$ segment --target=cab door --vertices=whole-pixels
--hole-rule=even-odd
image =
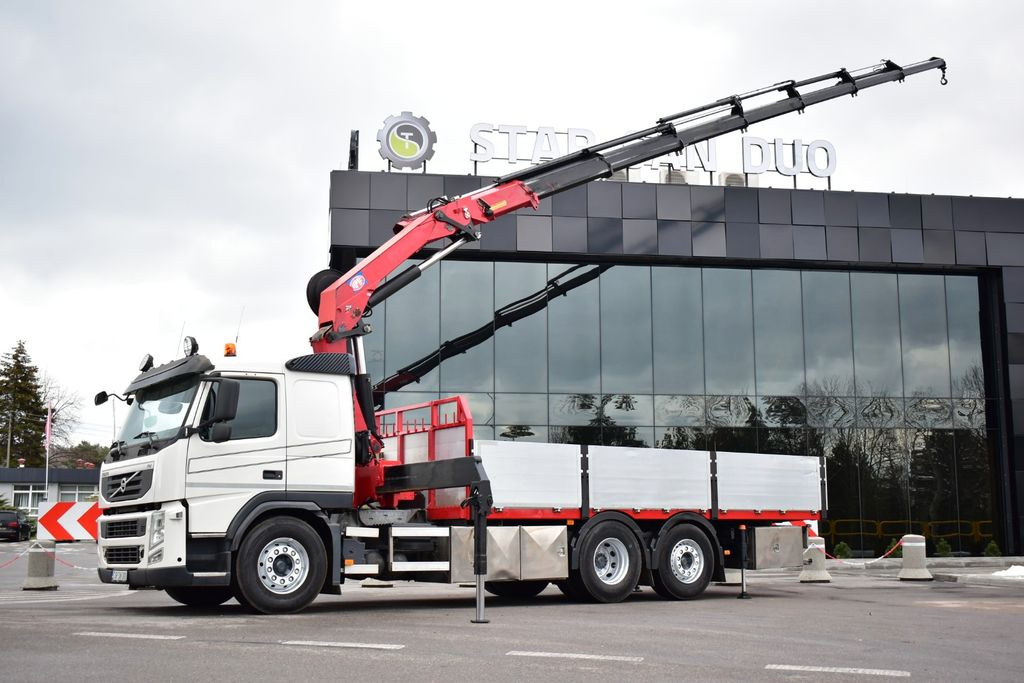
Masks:
[[[230,422],[231,432],[229,440],[219,443],[210,442],[208,429],[201,429],[189,438],[185,486],[185,493],[189,506],[189,533],[224,533],[235,515],[248,500],[260,494],[277,492],[283,497],[287,482],[286,453],[286,411],[283,374],[240,374],[223,376],[240,383],[237,416]],[[211,412],[216,400],[218,385],[215,381],[203,385],[201,399],[203,408],[195,420],[199,425]]]

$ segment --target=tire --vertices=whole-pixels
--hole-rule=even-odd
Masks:
[[[579,555],[579,585],[595,601],[605,603],[620,602],[630,595],[637,584],[642,570],[642,555],[638,541],[630,529],[620,522],[609,520],[596,524],[581,543]],[[576,583],[570,578],[570,583]]]
[[[487,591],[492,594],[499,597],[513,599],[527,599],[535,597],[543,591],[548,585],[550,581],[544,580],[528,580],[522,581],[485,582],[484,586]]]
[[[217,607],[233,597],[229,587],[200,587],[190,586],[188,587],[169,587],[165,588],[167,595],[180,604],[190,607]]]
[[[663,598],[673,600],[691,599],[703,593],[709,584],[714,570],[714,556],[711,543],[705,533],[693,524],[680,524],[670,529],[658,539],[652,569],[652,587]]]
[[[327,558],[322,539],[307,523],[292,517],[274,517],[259,523],[248,532],[241,544],[235,560],[235,577],[242,604],[264,614],[278,614],[298,612],[312,603],[322,588],[327,572]]]
[[[570,600],[577,602],[592,602],[592,599],[583,587],[578,575],[574,577],[572,576],[567,579],[555,582],[556,587]]]

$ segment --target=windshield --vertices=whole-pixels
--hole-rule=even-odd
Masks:
[[[188,408],[194,398],[199,382],[199,376],[194,375],[140,390],[135,396],[118,440],[126,442],[144,438],[161,439],[174,436],[181,427],[188,412]]]

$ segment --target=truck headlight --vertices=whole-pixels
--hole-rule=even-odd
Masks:
[[[163,548],[150,554],[148,558],[148,564],[155,564],[161,562],[163,558]]]
[[[164,528],[165,514],[163,511],[158,511],[151,517],[152,525],[150,540],[150,547],[152,548],[158,546],[163,543],[165,536]]]

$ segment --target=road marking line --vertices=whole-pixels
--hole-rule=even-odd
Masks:
[[[405,645],[401,644],[376,643],[336,642],[326,641],[280,641],[281,645],[327,647],[353,649],[395,650],[403,649]]]
[[[0,596],[0,605],[37,604],[82,601],[101,599],[107,597],[115,597],[128,595],[131,593],[125,592],[112,592],[97,594],[91,594],[83,596],[69,597],[51,594],[45,595],[41,594],[35,597],[30,598],[22,595],[8,597],[6,596]]]
[[[896,677],[910,677],[911,673],[907,671],[858,668],[793,665],[783,665],[769,664],[764,667],[768,670],[776,670],[810,672],[854,674]]]
[[[549,658],[563,658],[593,660],[620,661],[625,662],[642,662],[644,657],[608,655],[600,655],[577,653],[569,653],[526,651],[508,651],[505,656],[519,656]]]
[[[79,636],[113,638],[137,639],[160,640],[178,640],[186,638],[182,635],[170,635],[144,634],[109,632],[96,632],[89,631],[85,632],[80,632],[73,634]]]

